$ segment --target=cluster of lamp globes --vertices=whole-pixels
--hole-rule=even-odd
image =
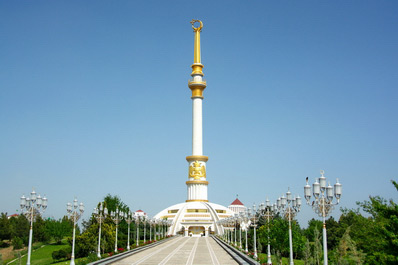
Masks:
[[[308,183],[308,176],[306,179],[306,184],[304,187],[304,196],[307,202],[307,204],[312,206],[314,210],[320,217],[327,217],[333,208],[333,206],[339,204],[342,193],[342,184],[339,183],[339,179],[337,179],[333,188],[330,184],[330,181],[327,186],[326,178],[323,170],[320,170],[321,176],[319,179],[316,179],[312,186],[312,193],[314,197],[314,201],[310,204],[311,196],[311,187]],[[336,198],[336,203],[334,205],[333,201],[334,198]]]
[[[76,218],[78,214],[77,213],[77,209],[79,208],[80,215],[84,213],[84,204],[82,203],[78,204],[78,200],[75,198],[73,202],[73,204],[68,202],[67,205],[67,212],[72,218]],[[74,219],[73,221],[75,221]]]
[[[42,198],[39,193],[39,195],[38,196],[34,190],[31,193],[31,197],[26,197],[23,195],[20,199],[20,206],[22,211],[26,210],[29,215],[29,211],[33,211],[33,209],[35,206],[40,210],[41,208],[44,212],[47,207],[48,200],[45,196]]]

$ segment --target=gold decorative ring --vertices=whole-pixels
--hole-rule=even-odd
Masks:
[[[193,18],[191,22],[190,22],[192,25],[192,27],[195,32],[198,31],[200,32],[203,27],[203,22],[199,20],[194,20]],[[200,23],[200,26],[196,28],[195,28],[194,24],[197,22]]]

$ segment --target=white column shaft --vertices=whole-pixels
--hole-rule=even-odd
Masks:
[[[203,155],[203,138],[202,117],[202,103],[203,99],[201,98],[193,98],[193,128],[192,133],[193,131],[192,140],[192,154],[195,155]]]

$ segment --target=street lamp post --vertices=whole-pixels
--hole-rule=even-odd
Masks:
[[[284,213],[286,219],[288,219],[289,225],[289,237],[290,259],[290,265],[294,265],[293,256],[292,232],[291,226],[291,222],[296,215],[300,210],[301,204],[301,197],[298,196],[293,199],[291,194],[290,189],[286,192],[286,196],[285,198],[283,194],[277,201],[277,208],[280,212]]]
[[[147,220],[146,216],[143,216],[143,220],[144,230],[144,245],[146,242],[146,224]]]
[[[267,253],[267,265],[272,265],[271,253],[270,248],[270,221],[274,216],[274,214],[276,210],[276,205],[271,205],[267,197],[265,204],[264,206],[263,202],[260,206],[260,212],[262,216],[266,217],[267,221],[268,240]]]
[[[334,205],[338,205],[342,194],[342,185],[340,184],[338,178],[334,186],[334,190],[330,183],[326,187],[326,177],[324,177],[324,170],[320,170],[321,176],[313,185],[313,189],[314,201],[310,204],[311,194],[311,187],[308,183],[308,176],[306,179],[306,184],[304,187],[304,196],[307,202],[307,204],[312,206],[313,210],[321,217],[323,218],[323,238],[324,260],[324,265],[328,265],[327,243],[326,218],[331,212],[334,208]],[[333,203],[333,198],[336,197],[336,203]]]
[[[100,258],[101,258],[100,248],[101,236],[101,227],[102,223],[105,219],[108,214],[108,209],[105,207],[103,207],[102,201],[98,207],[94,209],[94,214],[93,214],[99,224],[99,229],[98,242],[97,257]]]
[[[234,226],[234,244],[236,248],[237,246],[237,237],[236,233],[237,227],[238,216],[237,213],[235,213],[233,218]]]
[[[37,197],[36,191],[35,193],[34,188],[31,193],[31,197],[25,198],[24,194],[20,199],[20,206],[23,213],[26,216],[30,223],[29,238],[28,252],[27,265],[30,265],[32,247],[33,227],[33,222],[35,218],[36,215],[39,215],[44,212],[47,207],[47,203],[48,201],[46,197],[44,195],[43,199],[39,194]]]
[[[154,241],[156,241],[156,236],[157,232],[156,229],[157,219],[154,218],[153,220],[154,232]]]
[[[243,221],[245,225],[245,252],[248,253],[248,229],[250,224],[250,220],[248,215],[248,211],[247,209],[243,215]]]
[[[163,219],[159,219],[159,236],[160,234],[159,239],[161,239],[163,238]]]
[[[84,207],[83,203],[78,204],[78,202],[76,198],[75,198],[73,202],[73,206],[71,203],[67,203],[67,211],[68,215],[73,222],[73,230],[72,249],[71,260],[70,265],[75,265],[75,256],[74,252],[75,248],[75,230],[77,221],[79,220],[82,215],[84,211]],[[78,210],[79,207],[79,212]]]
[[[166,228],[168,224],[168,221],[164,219],[162,219],[162,237],[165,238],[166,236]]]
[[[115,212],[110,212],[111,219],[112,219],[116,226],[116,230],[115,243],[115,247],[114,252],[117,253],[118,251],[117,245],[118,239],[118,225],[120,222],[122,218],[122,216],[120,215],[118,207],[117,207]]]
[[[166,238],[169,233],[170,227],[172,226],[173,222],[172,220],[167,220],[167,225],[166,234]],[[170,235],[171,237],[171,234]]]
[[[228,243],[232,245],[233,245],[234,240],[233,239],[233,229],[232,229],[234,225],[234,221],[232,216],[230,216],[227,220],[227,225],[229,229],[228,228],[229,238]]]
[[[131,211],[128,211],[128,213],[124,213],[124,218],[126,222],[128,225],[128,231],[127,246],[127,250],[130,250],[130,225],[133,220]]]
[[[243,217],[242,212],[240,212],[238,217],[239,227],[239,249],[243,250],[242,249],[242,225]]]
[[[248,214],[249,212],[249,218],[253,221],[251,226],[254,228],[254,234],[253,238],[254,242],[254,256],[257,260],[258,256],[257,251],[257,241],[256,230],[257,224],[256,224],[258,216],[257,218],[257,215],[256,206],[257,205],[253,204],[253,209],[249,208]]]
[[[149,219],[148,222],[150,230],[150,238],[149,240],[151,243],[152,239],[152,219]]]
[[[136,215],[138,216],[135,217],[136,229],[137,227],[136,232],[137,230],[136,235],[136,245],[138,248],[139,244],[139,230],[140,216]]]

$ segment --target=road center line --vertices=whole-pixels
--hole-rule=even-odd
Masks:
[[[132,265],[137,265],[143,262],[149,258],[155,255],[166,248],[170,247],[171,246],[167,244],[167,245],[152,253],[142,258],[131,264]],[[181,237],[175,241],[172,245],[176,244],[178,242],[184,238],[182,237]]]
[[[214,251],[210,244],[208,240],[208,237],[205,238],[206,242],[210,255],[210,256],[212,260],[213,264],[220,265],[219,261],[218,261],[217,257],[214,252]]]
[[[174,250],[162,260],[159,264],[159,265],[163,265],[167,263],[170,259],[173,256],[186,244],[192,239],[190,238],[187,240]]]
[[[191,251],[187,261],[186,265],[192,265],[194,260],[195,255],[197,248],[199,240],[199,236],[196,240],[194,245]]]

